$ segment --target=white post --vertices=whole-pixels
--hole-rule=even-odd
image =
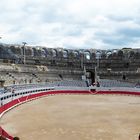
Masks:
[[[81,63],[81,67],[83,71],[84,65],[84,57],[82,53]]]
[[[99,63],[100,60],[100,56],[99,54],[96,58],[97,63],[95,67],[95,83],[97,84],[98,79],[99,80],[98,78],[99,66],[100,61]]]
[[[95,83],[97,83],[97,66],[95,66]]]

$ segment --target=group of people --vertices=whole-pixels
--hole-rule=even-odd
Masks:
[[[100,87],[100,83],[97,81],[98,82],[91,84],[94,86]]]

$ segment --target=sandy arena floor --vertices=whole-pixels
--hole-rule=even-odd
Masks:
[[[6,130],[11,134],[15,136],[19,136],[21,140],[137,140],[140,132],[140,97],[130,96],[108,95],[54,95],[56,96],[51,96],[32,101],[17,107],[10,111],[2,117],[1,122],[2,127]]]

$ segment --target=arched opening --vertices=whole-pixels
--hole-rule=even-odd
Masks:
[[[16,46],[10,46],[10,50],[15,54],[20,55],[22,55],[22,49],[20,47]]]
[[[39,56],[38,51],[36,48],[33,48],[33,56],[35,57]]]
[[[95,52],[92,52],[91,55],[91,59],[94,60],[95,60],[96,56]]]
[[[28,47],[27,49],[26,47],[25,54],[29,56],[33,56],[33,49],[30,47]]]
[[[101,57],[101,53],[102,52],[98,51],[96,53],[96,59],[100,59]]]
[[[103,54],[99,51],[97,51],[96,54],[96,61],[98,70],[99,70],[100,64],[101,54]]]
[[[95,81],[95,72],[91,71],[87,71],[86,74],[86,78],[89,86],[93,84]]]
[[[45,57],[47,57],[49,53],[47,49],[48,48],[43,48],[45,55]]]
[[[45,50],[40,47],[37,48],[37,49],[39,57],[45,57]]]
[[[52,55],[53,57],[57,57],[57,50],[53,49],[52,51]]]
[[[111,51],[107,51],[106,55],[107,57],[107,59],[111,57],[112,53]]]
[[[89,51],[85,51],[84,53],[84,57],[86,60],[90,60],[91,59],[91,55]]]
[[[63,56],[64,58],[68,58],[68,51],[66,50],[63,51]]]
[[[75,58],[79,58],[79,51],[75,51],[77,50],[73,51],[73,53]]]
[[[117,59],[118,58],[117,54],[117,50],[115,48],[112,52],[112,57],[113,59]]]

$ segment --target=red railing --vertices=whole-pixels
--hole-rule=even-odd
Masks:
[[[2,136],[4,138],[11,140],[13,140],[13,137],[8,134],[1,126],[0,129],[0,136]]]

